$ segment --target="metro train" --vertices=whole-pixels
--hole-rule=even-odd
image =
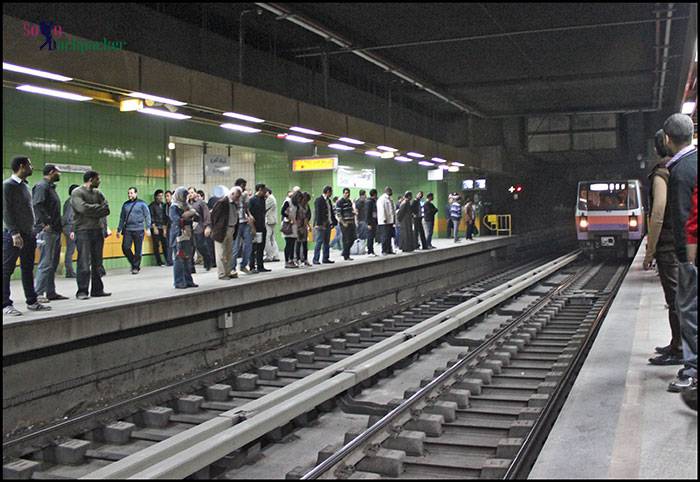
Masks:
[[[621,258],[633,258],[646,231],[645,212],[642,200],[642,184],[638,179],[620,180],[581,181],[578,184],[578,199],[575,217],[579,246],[591,260],[600,254],[609,253]]]

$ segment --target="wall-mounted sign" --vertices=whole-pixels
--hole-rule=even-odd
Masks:
[[[486,179],[466,179],[462,181],[462,190],[487,190],[486,183]]]
[[[320,170],[332,170],[337,168],[338,164],[338,156],[326,156],[324,157],[310,157],[295,159],[292,162],[292,168],[293,172],[313,171]]]
[[[207,176],[227,176],[231,168],[230,158],[225,155],[207,153],[204,155],[205,165],[205,171]]]
[[[341,187],[356,188],[371,189],[375,188],[375,169],[353,169],[345,167],[339,167],[337,171],[337,185]]]
[[[462,180],[462,189],[465,190],[473,190],[474,188],[474,180],[472,179]]]
[[[90,165],[84,165],[62,164],[55,164],[55,166],[59,168],[62,172],[84,173],[92,169]]]
[[[433,170],[429,170],[428,173],[428,180],[431,181],[440,181],[444,179],[444,170],[442,169],[435,169]]]
[[[476,179],[475,182],[475,189],[482,190],[487,190],[486,179]]]

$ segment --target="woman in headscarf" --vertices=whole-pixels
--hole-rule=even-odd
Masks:
[[[401,234],[399,240],[399,247],[404,252],[413,252],[416,248],[416,240],[413,228],[414,223],[411,213],[410,206],[412,198],[412,192],[407,191],[402,198],[397,214],[397,219],[400,225],[400,230]]]
[[[193,253],[192,230],[193,221],[197,220],[197,212],[187,202],[188,190],[184,187],[178,187],[175,191],[169,213],[171,221],[170,240],[170,245],[173,249],[174,287],[181,289],[198,286],[194,282],[189,269]]]

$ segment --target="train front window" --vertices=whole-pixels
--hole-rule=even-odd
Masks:
[[[579,195],[578,204],[580,210],[597,211],[626,210],[637,208],[639,202],[636,192],[635,186],[626,182],[615,181],[613,182],[581,183],[579,187]]]

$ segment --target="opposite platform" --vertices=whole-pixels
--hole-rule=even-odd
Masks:
[[[666,392],[666,388],[680,366],[661,367],[649,365],[647,359],[654,355],[654,347],[667,345],[670,338],[668,315],[660,282],[655,271],[643,271],[644,246],[638,252],[615,299],[563,408],[528,478],[556,479],[561,478],[616,478],[620,479],[657,478],[697,478],[697,413],[686,407],[678,394]]]

